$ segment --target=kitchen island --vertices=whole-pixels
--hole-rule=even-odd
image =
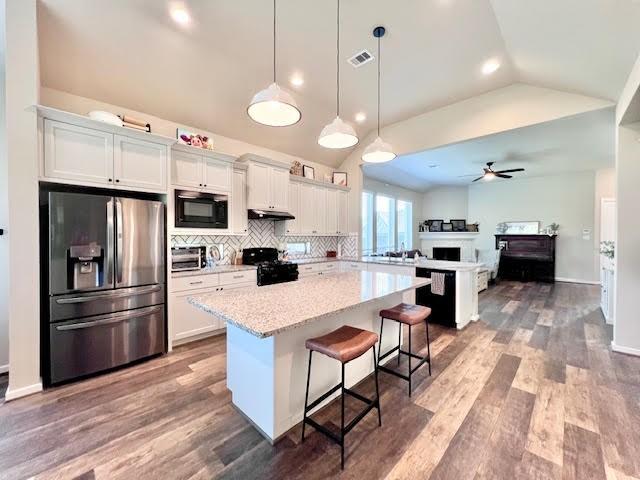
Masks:
[[[227,387],[231,390],[233,403],[267,439],[273,442],[302,420],[308,355],[305,345],[306,339],[325,334],[343,325],[349,325],[378,333],[380,327],[379,310],[401,303],[403,293],[430,284],[429,279],[386,273],[361,271],[306,278],[297,281],[247,289],[220,295],[193,296],[189,300],[193,305],[227,322]],[[314,359],[309,398],[316,398],[340,381],[340,368],[338,362],[318,354]],[[353,386],[373,371],[373,359],[369,353],[349,363],[346,369],[346,387]],[[383,352],[395,346],[399,327],[392,322],[386,322]]]

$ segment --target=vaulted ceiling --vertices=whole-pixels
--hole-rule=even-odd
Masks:
[[[321,128],[335,116],[335,1],[278,0],[278,80],[294,92],[304,117],[296,126],[276,129],[254,124],[245,113],[251,96],[271,82],[272,2],[264,0],[183,0],[194,21],[184,28],[169,18],[169,0],[39,0],[39,28],[42,84],[48,87],[126,107],[322,163],[336,166],[350,152],[325,150],[315,143]],[[616,100],[640,48],[640,3],[634,0],[407,0],[398,3],[384,0],[341,0],[342,117],[352,122],[356,112],[366,112],[367,121],[355,125],[361,139],[375,126],[376,74],[375,61],[354,70],[345,60],[362,48],[377,52],[371,29],[378,24],[386,26],[389,34],[383,39],[382,76],[382,117],[385,125],[519,81],[609,99]],[[491,58],[498,59],[502,68],[488,77],[481,73],[482,63]],[[289,77],[294,73],[302,75],[305,83],[299,87],[289,86]]]

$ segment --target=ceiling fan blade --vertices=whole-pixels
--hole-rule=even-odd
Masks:
[[[497,171],[494,173],[508,173],[525,171],[525,169],[523,168],[518,168],[514,169],[510,169]]]
[[[483,176],[477,178],[472,181],[472,182],[476,182],[484,178],[484,174]]]
[[[498,172],[494,172],[496,177],[503,178],[514,178],[510,175],[506,175]]]

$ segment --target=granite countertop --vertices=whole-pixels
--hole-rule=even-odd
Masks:
[[[172,272],[171,275],[172,278],[177,278],[222,273],[242,271],[251,270],[256,270],[257,267],[253,265],[217,265],[214,267],[207,267],[203,269],[199,270],[192,271]]]
[[[456,271],[469,271],[484,267],[483,263],[445,261],[425,259],[423,256],[416,264],[413,259],[404,259],[397,257],[369,256],[356,258],[352,257],[333,258],[327,257],[296,259],[291,259],[292,262],[299,264],[309,264],[342,261],[367,263],[385,265],[391,265],[426,268],[438,269]]]
[[[272,336],[283,331],[301,326],[311,321],[342,312],[393,294],[410,290],[430,284],[430,279],[385,273],[361,271],[340,273],[329,276],[317,276],[301,279],[297,281],[246,289],[241,291],[211,295],[189,296],[188,301],[197,307],[220,318],[261,338]]]

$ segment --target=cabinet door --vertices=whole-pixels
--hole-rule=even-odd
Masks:
[[[325,229],[325,233],[332,234],[338,234],[338,191],[331,189],[327,189],[325,195],[326,195],[325,210],[326,220]]]
[[[270,193],[271,185],[271,167],[260,163],[251,163],[248,169],[248,180],[247,184],[248,194],[248,208],[267,210],[272,206]]]
[[[65,179],[77,181],[104,184],[111,184],[113,177],[113,135],[108,133],[55,121],[44,119],[44,173],[46,177]]]
[[[298,215],[299,219],[297,227],[298,233],[305,234],[313,233],[315,224],[316,214],[315,194],[314,187],[309,184],[303,183],[299,185],[299,200]]]
[[[208,157],[203,157],[203,169],[204,175],[202,180],[203,182],[203,187],[209,190],[218,192],[221,191],[231,191],[231,186],[232,168],[230,164],[226,162],[222,162]]]
[[[168,149],[166,145],[115,135],[114,164],[114,177],[117,185],[161,192],[166,192],[167,186],[167,155]]]
[[[288,189],[288,199],[289,205],[288,212],[292,214],[295,218],[294,220],[288,220],[284,222],[284,234],[296,234],[300,233],[300,228],[303,220],[300,217],[301,206],[300,201],[300,184],[295,182],[290,182]]]
[[[271,205],[274,210],[284,212],[288,211],[289,207],[288,195],[289,191],[289,170],[278,168],[271,168]]]
[[[337,229],[339,234],[348,234],[348,197],[349,193],[345,191],[338,191],[338,227]]]
[[[314,219],[312,233],[317,234],[322,234],[327,232],[327,212],[325,207],[326,205],[326,201],[327,189],[319,186],[313,186],[314,194],[315,214]]]
[[[246,196],[246,172],[241,170],[233,170],[233,179],[231,203],[232,212],[231,221],[231,227],[234,232],[238,234],[248,234],[248,218]]]
[[[172,153],[172,184],[178,186],[194,188],[198,188],[202,187],[202,181],[203,175],[202,168],[202,156],[173,150]]]
[[[199,290],[187,292],[172,294],[170,298],[171,304],[171,316],[173,337],[172,341],[180,341],[193,336],[198,335],[217,330],[223,326],[216,317],[194,306],[187,301],[188,297],[199,294],[214,294],[216,290]]]

